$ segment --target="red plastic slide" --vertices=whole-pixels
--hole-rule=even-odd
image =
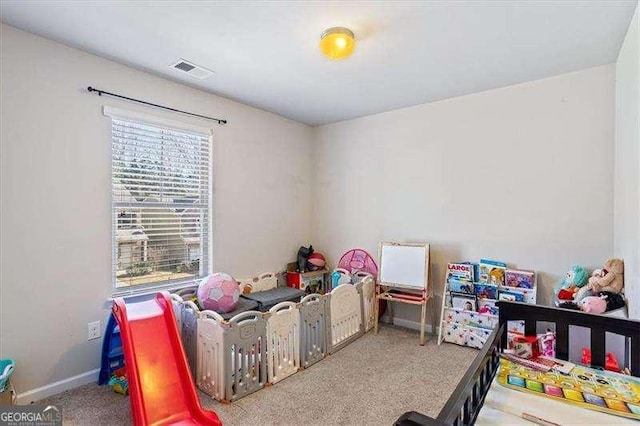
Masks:
[[[175,424],[218,425],[222,424],[215,412],[202,410],[188,366],[186,356],[181,343],[171,302],[168,293],[162,292],[156,295],[155,299],[127,304],[120,297],[114,300],[112,310],[120,329],[124,352],[128,379],[133,425],[164,425]]]

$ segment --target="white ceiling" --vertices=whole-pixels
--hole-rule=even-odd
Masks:
[[[37,1],[1,0],[1,20],[9,24],[117,61],[312,125],[328,123],[518,83],[608,63],[615,61],[637,1],[457,1],[401,2],[397,1],[351,2],[183,2],[171,1],[123,2]],[[349,59],[337,62],[324,58],[318,51],[320,32],[331,26],[347,26],[355,32],[357,41],[356,52]],[[168,67],[181,57],[216,72],[213,76],[199,80]]]

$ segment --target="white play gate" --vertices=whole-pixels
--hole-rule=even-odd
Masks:
[[[181,330],[182,341],[196,384],[203,392],[220,401],[231,402],[262,388],[268,383],[276,383],[304,368],[308,367],[321,360],[329,353],[334,353],[352,342],[374,326],[375,318],[375,281],[372,276],[362,275],[356,285],[342,283],[326,295],[312,294],[305,297],[298,303],[290,302],[279,303],[267,312],[249,311],[241,313],[226,321],[218,313],[211,311],[199,311],[195,304],[178,296],[172,298],[177,321]],[[273,285],[274,274],[264,274],[254,280],[246,280],[259,288],[262,283]]]
[[[297,372],[300,367],[300,314],[298,304],[291,302],[283,302],[276,305],[269,310],[269,317],[267,321],[267,337],[268,359],[267,366],[269,383],[275,383]]]

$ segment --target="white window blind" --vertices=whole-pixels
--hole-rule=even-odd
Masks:
[[[176,286],[205,276],[209,269],[210,163],[210,135],[167,128],[158,125],[112,118],[112,173],[113,259],[114,293],[124,293]]]

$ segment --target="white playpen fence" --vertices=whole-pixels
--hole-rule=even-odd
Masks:
[[[304,297],[300,303],[300,316],[301,326],[300,330],[301,350],[301,365],[305,368],[323,359],[327,353],[327,343],[326,310],[325,305],[326,297],[318,294],[311,294]]]
[[[267,329],[266,319],[261,312],[249,311],[236,315],[227,322],[218,314],[212,311],[201,311],[198,320],[198,363],[197,385],[207,394],[221,401],[232,401],[247,395],[260,389],[267,383]]]
[[[297,372],[300,368],[300,313],[298,304],[291,302],[281,302],[270,309],[267,315],[267,337],[268,359],[267,366],[269,383],[275,383]]]
[[[211,311],[199,311],[196,305],[189,301],[184,301],[177,295],[173,297],[174,308],[181,331],[181,337],[196,384],[204,392],[217,400],[227,402],[236,400],[260,389],[268,383],[276,383],[293,374],[301,368],[306,368],[321,360],[329,353],[333,353],[352,342],[374,326],[375,280],[370,276],[363,276],[356,285],[341,284],[326,295],[312,294],[303,298],[300,303],[282,302],[265,313],[254,311],[243,312],[226,321],[218,313]],[[259,278],[253,283],[273,284],[274,274],[263,274],[264,280]]]
[[[330,292],[327,296],[328,300],[327,316],[329,323],[328,335],[329,341],[329,353],[333,353],[355,340],[363,334],[361,298],[356,286],[349,284],[341,284]]]

